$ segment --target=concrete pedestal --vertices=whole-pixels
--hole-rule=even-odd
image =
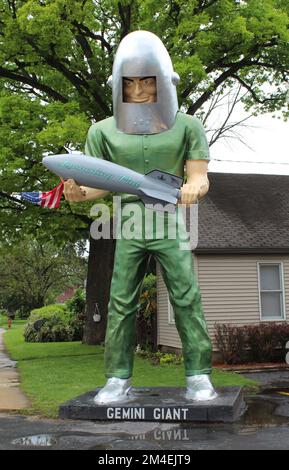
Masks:
[[[133,388],[128,396],[128,400],[120,403],[114,403],[110,405],[98,405],[94,403],[93,399],[99,389],[86,393],[67,402],[61,405],[59,411],[59,418],[68,419],[118,421],[145,421],[168,422],[230,422],[237,421],[242,415],[246,408],[241,387],[229,387],[217,389],[218,397],[213,400],[205,402],[195,402],[185,399],[185,389],[179,388],[151,387],[153,388]]]

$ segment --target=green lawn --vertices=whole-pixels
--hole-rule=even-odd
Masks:
[[[8,325],[7,316],[1,315],[0,316],[0,328],[7,329],[8,329]],[[22,326],[28,321],[26,320],[13,320],[13,325],[18,326],[22,325]]]
[[[103,347],[83,345],[79,342],[67,343],[25,343],[23,337],[24,321],[15,321],[12,329],[6,331],[4,341],[11,358],[18,361],[18,369],[20,373],[22,388],[31,401],[31,408],[24,410],[25,414],[38,414],[49,417],[57,417],[60,404],[74,397],[104,384],[105,382],[103,363]],[[185,386],[185,379],[182,365],[166,365],[160,366],[153,365],[147,360],[136,356],[133,382],[134,386]],[[214,370],[212,378],[215,386],[228,386],[239,385],[251,387],[257,384],[238,374]]]
[[[0,314],[0,328],[6,328],[7,326],[7,317]]]

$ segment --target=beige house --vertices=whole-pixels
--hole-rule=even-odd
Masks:
[[[209,173],[210,189],[205,199],[198,207],[198,243],[192,254],[202,297],[204,310],[215,354],[217,350],[214,339],[214,323],[229,323],[237,325],[254,324],[265,321],[285,322],[289,320],[289,176],[249,174]],[[169,301],[167,291],[158,265],[157,269],[158,297],[158,345],[164,350],[180,350],[181,344],[175,325],[173,311]]]

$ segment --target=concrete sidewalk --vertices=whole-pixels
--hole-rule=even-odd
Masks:
[[[19,387],[19,375],[16,369],[16,362],[11,360],[8,356],[5,349],[3,339],[4,334],[4,330],[0,328],[0,411],[19,410],[30,406],[29,402],[27,398],[21,391]]]

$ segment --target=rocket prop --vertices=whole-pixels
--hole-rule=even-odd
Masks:
[[[159,204],[158,210],[165,210],[172,211],[171,207],[166,208],[166,204],[176,205],[180,197],[180,190],[183,180],[182,178],[159,170],[154,170],[144,175],[114,163],[102,159],[84,155],[85,154],[60,154],[62,155],[45,156],[42,161],[45,166],[55,174],[65,180],[69,179],[73,179],[80,185],[98,189],[102,189],[114,192],[127,193],[139,196],[144,204]]]

